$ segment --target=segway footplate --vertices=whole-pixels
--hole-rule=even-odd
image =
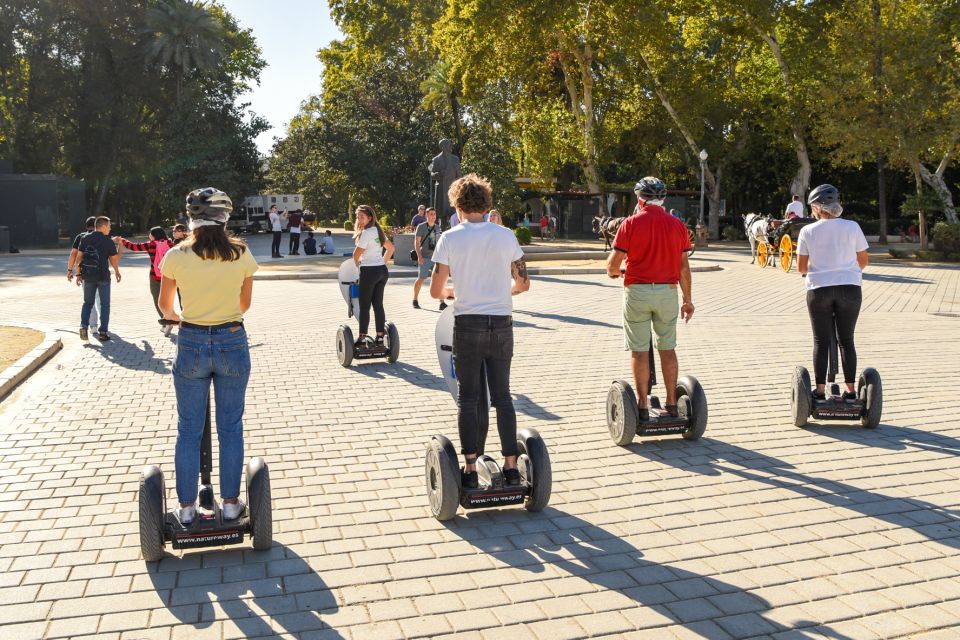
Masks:
[[[167,513],[166,520],[166,528],[170,535],[171,544],[174,549],[192,549],[205,547],[230,545],[243,543],[245,533],[249,528],[249,519],[246,514],[235,520],[227,521],[222,520],[222,513],[218,510],[213,518],[203,518],[199,516],[191,523],[184,527],[173,513]]]
[[[862,401],[858,400],[853,402],[849,402],[834,398],[830,398],[823,400],[813,400],[812,416],[817,419],[834,420],[858,420],[864,414],[864,405]]]

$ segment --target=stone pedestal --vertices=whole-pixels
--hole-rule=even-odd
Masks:
[[[395,251],[393,259],[394,264],[400,266],[416,266],[416,261],[410,259],[410,251],[414,250],[414,239],[415,235],[411,233],[396,234],[393,240],[395,247]]]

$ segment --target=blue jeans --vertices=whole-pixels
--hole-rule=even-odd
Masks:
[[[487,411],[487,406],[480,406],[482,390],[482,368],[486,370],[491,403],[497,412],[497,425],[501,443],[501,453],[505,456],[517,456],[517,428],[516,415],[510,391],[509,380],[514,344],[511,316],[461,315],[455,318],[453,353],[458,385],[458,426],[462,455],[475,456],[479,449],[479,411]]]
[[[180,503],[192,503],[197,499],[200,467],[200,448],[210,390],[210,382],[213,381],[216,404],[216,427],[219,446],[220,494],[224,500],[239,497],[244,451],[242,419],[245,405],[245,394],[251,367],[247,336],[243,328],[199,329],[180,327],[173,372],[177,404],[178,424],[175,459],[177,496]]]
[[[104,332],[108,332],[108,327],[110,312],[110,279],[107,278],[97,282],[83,282],[84,301],[81,313],[81,327],[89,327],[90,320],[96,297],[99,296],[100,306],[99,331]]]

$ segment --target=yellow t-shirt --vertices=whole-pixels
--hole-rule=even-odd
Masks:
[[[209,326],[241,320],[240,297],[242,285],[245,279],[252,276],[259,268],[248,247],[236,261],[205,260],[196,255],[191,248],[182,244],[167,251],[160,266],[161,274],[176,281],[181,297],[182,310],[181,318],[188,323]]]

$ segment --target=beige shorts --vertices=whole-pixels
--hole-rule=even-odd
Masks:
[[[625,349],[629,351],[642,352],[649,350],[652,336],[651,326],[657,337],[655,346],[659,350],[671,350],[676,348],[676,325],[679,313],[679,302],[677,292],[677,285],[661,284],[633,284],[624,288],[623,316],[625,340]]]

